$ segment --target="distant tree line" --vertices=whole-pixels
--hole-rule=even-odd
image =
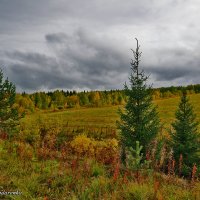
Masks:
[[[187,95],[188,94],[200,93],[200,84],[195,84],[197,85],[180,86],[163,87],[159,88],[153,89],[153,99],[167,98],[171,97],[180,96],[182,95],[182,91],[186,91]]]
[[[16,97],[15,105],[14,106],[18,109],[20,113],[25,111],[26,112],[34,112],[34,111],[39,109],[46,110],[48,109],[53,110],[60,110],[68,108],[89,107],[98,107],[116,105],[121,105],[125,103],[126,99],[126,98],[123,91],[118,90],[104,91],[95,91],[87,92],[85,91],[77,93],[76,91],[69,91],[57,90],[53,92],[38,92],[31,94],[21,93],[23,94],[17,94]]]
[[[27,113],[33,112],[37,110],[60,110],[69,108],[88,107],[99,107],[117,105],[122,105],[127,103],[127,97],[124,90],[96,91],[85,91],[81,92],[71,91],[57,90],[52,92],[36,92],[32,94],[28,94],[24,92],[21,94],[17,94],[14,106],[17,108],[20,113],[26,112]],[[183,89],[188,93],[186,94],[200,93],[200,84],[195,85],[181,86],[174,87],[176,86],[156,88],[152,88],[153,95],[152,96],[153,100],[176,97],[177,96],[181,96]]]

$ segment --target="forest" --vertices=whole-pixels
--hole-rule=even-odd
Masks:
[[[26,94],[25,92],[16,95],[15,106],[21,114],[23,112],[27,113],[31,113],[37,110],[52,110],[56,111],[65,109],[69,108],[90,107],[100,107],[116,105],[123,105],[126,103],[127,99],[126,95],[124,94],[124,90],[119,90],[97,91],[85,91],[81,92],[71,91],[58,90],[51,92],[38,92],[31,94]],[[176,86],[156,88],[152,88],[153,94],[152,93],[153,100],[163,99],[181,96],[183,89],[189,94],[196,94],[200,93],[200,84],[194,84],[196,85],[180,86]]]

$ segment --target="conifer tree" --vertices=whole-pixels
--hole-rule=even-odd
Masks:
[[[134,59],[132,59],[131,64],[131,73],[129,78],[130,82],[130,89],[125,82],[124,88],[125,94],[128,98],[127,99],[127,103],[125,106],[124,111],[121,110],[119,111],[121,119],[118,123],[118,126],[121,131],[122,141],[122,146],[136,148],[136,141],[139,141],[142,146],[143,146],[142,153],[146,153],[147,148],[150,143],[156,136],[159,130],[160,123],[156,109],[152,102],[152,91],[151,87],[146,83],[149,77],[145,75],[144,71],[139,68],[141,53],[139,50],[140,46],[138,45],[138,41],[136,38],[137,44],[136,51],[132,50]]]
[[[171,133],[171,145],[173,149],[174,153],[174,157],[177,162],[182,154],[184,169],[183,174],[188,175],[191,171],[194,164],[194,163],[198,164],[200,160],[199,152],[200,148],[200,136],[198,132],[198,122],[196,122],[196,115],[194,114],[192,105],[191,105],[187,96],[186,91],[184,91],[180,102],[179,107],[175,114],[176,118],[175,122],[172,123],[173,130],[169,133]]]
[[[14,84],[9,81],[7,80],[9,79],[4,80],[3,77],[3,73],[1,69],[0,72],[0,133],[3,131],[7,131],[5,132],[9,133],[9,138],[11,133],[11,132],[18,123],[19,117],[17,110],[13,106],[15,102],[15,97],[16,95],[15,88]]]

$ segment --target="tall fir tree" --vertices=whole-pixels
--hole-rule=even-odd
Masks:
[[[121,118],[120,122],[118,122],[118,126],[121,131],[122,141],[122,145],[126,147],[131,147],[136,148],[136,141],[139,141],[142,146],[143,146],[142,153],[146,153],[147,148],[150,143],[156,136],[159,130],[160,124],[157,111],[156,110],[156,106],[153,105],[152,100],[152,88],[146,83],[149,77],[145,75],[144,71],[139,68],[141,54],[142,54],[139,50],[140,46],[138,45],[138,41],[136,38],[137,44],[136,50],[132,50],[134,59],[131,60],[131,73],[129,78],[130,82],[130,89],[125,82],[124,90],[127,97],[127,103],[125,106],[124,111],[120,110],[119,109],[119,113]]]
[[[170,132],[171,136],[171,145],[173,149],[174,153],[174,157],[177,162],[182,154],[183,162],[183,175],[189,175],[191,172],[194,163],[199,164],[200,160],[200,154],[199,156],[200,146],[200,135],[198,132],[198,123],[196,120],[196,115],[194,114],[192,105],[191,105],[187,96],[186,91],[183,91],[183,95],[182,95],[178,110],[176,112],[175,117],[176,115],[176,120],[172,124],[173,130]]]
[[[14,129],[18,123],[20,121],[18,121],[20,117],[19,117],[17,109],[16,110],[13,106],[15,102],[15,97],[16,95],[15,88],[14,84],[9,81],[8,79],[4,80],[3,73],[1,69],[0,71],[0,134],[2,131],[6,131],[9,137],[9,139],[12,135]]]

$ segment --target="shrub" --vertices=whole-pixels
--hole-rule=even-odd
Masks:
[[[115,158],[118,151],[118,141],[115,139],[106,139],[102,141],[97,141],[93,139],[87,137],[87,136],[83,134],[75,137],[74,139],[70,144],[75,154],[79,155],[80,156],[84,156],[95,157],[97,160],[107,164],[111,163],[114,159]]]
[[[16,151],[17,155],[24,159],[32,159],[33,153],[33,148],[28,144],[20,142],[16,142],[18,143],[15,143]]]
[[[81,155],[94,155],[95,140],[94,142],[94,140],[89,138],[83,134],[81,135],[79,135],[75,137],[73,141],[72,140],[70,144],[76,154]]]

